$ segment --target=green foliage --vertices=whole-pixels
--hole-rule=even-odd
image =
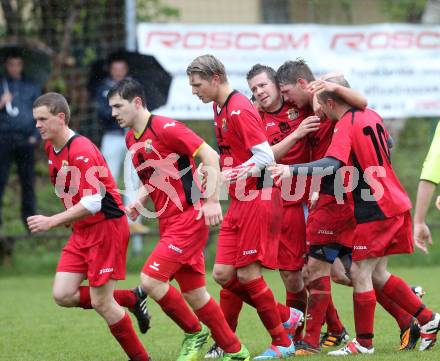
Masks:
[[[420,22],[427,0],[381,0],[381,7],[383,11],[387,14],[391,21],[401,22],[418,23]]]
[[[59,76],[58,77],[54,77],[50,78],[46,85],[47,90],[50,91],[57,92],[63,94],[65,94],[67,86],[66,87],[66,82],[63,77]]]
[[[35,361],[46,360],[69,361],[112,361],[128,359],[112,337],[105,323],[93,310],[69,309],[56,306],[51,296],[52,276],[33,277],[9,277],[0,279],[1,294],[0,301],[0,347],[2,351],[0,359],[11,361]],[[433,351],[421,353],[417,351],[398,352],[399,340],[399,329],[394,319],[387,314],[378,304],[375,315],[375,354],[367,356],[369,361],[411,361],[415,359],[422,361],[437,361],[440,345],[436,345]],[[148,306],[153,316],[151,330],[145,335],[138,334],[154,361],[166,361],[175,360],[179,352],[183,333],[164,313],[156,303],[149,299]],[[241,340],[249,349],[253,357],[262,351],[270,344],[270,337],[264,329],[254,309],[245,305],[241,311],[237,333]],[[394,269],[394,273],[402,277],[411,284],[421,284],[428,293],[423,300],[427,305],[435,310],[440,310],[440,289],[433,274],[439,274],[440,267],[415,269],[407,268]],[[352,289],[333,284],[332,288],[334,301],[341,319],[351,336],[354,336],[352,297]],[[278,272],[271,271],[264,274],[266,280],[274,292],[276,298],[282,302],[285,298],[285,291]],[[126,282],[118,282],[118,289],[131,288],[139,283],[139,275],[128,275]],[[207,273],[207,287],[212,296],[218,300],[220,288]],[[313,360],[329,360],[328,356],[324,354],[307,357]],[[209,348],[210,342],[203,349]]]
[[[160,0],[150,0],[146,1],[141,1],[137,2],[136,14],[138,22],[158,22],[165,21],[174,20],[179,18],[180,13],[179,9],[167,5],[163,5]]]
[[[97,58],[97,53],[95,48],[93,47],[86,47],[84,50],[84,54],[82,60],[84,66],[90,66]]]

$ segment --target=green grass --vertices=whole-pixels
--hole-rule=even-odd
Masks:
[[[68,361],[84,361],[88,360],[99,361],[123,360],[127,359],[117,344],[112,338],[103,320],[91,310],[73,309],[64,309],[55,305],[51,298],[52,276],[22,277],[10,277],[0,278],[0,360],[15,361],[47,361],[51,360]],[[378,306],[376,310],[375,339],[376,354],[367,357],[370,361],[389,360],[439,360],[440,344],[432,351],[421,353],[417,351],[397,352],[399,341],[399,331],[395,321]],[[168,361],[176,359],[180,348],[182,333],[177,327],[160,309],[154,302],[150,301],[149,306],[153,315],[152,328],[146,335],[141,335],[141,339],[155,361]],[[394,270],[396,274],[403,277],[411,284],[421,284],[427,291],[424,301],[430,307],[440,310],[440,288],[435,275],[440,274],[440,266],[429,268],[399,268]],[[270,340],[254,310],[245,305],[240,318],[238,335],[248,347],[253,356],[259,353],[269,344]],[[349,331],[353,336],[353,325],[351,289],[335,285],[334,290],[334,300],[340,316]],[[279,277],[276,272],[267,272],[265,277],[279,300],[284,300],[284,291]],[[120,283],[118,288],[131,287],[138,282],[138,275],[129,275],[126,281]],[[218,298],[219,288],[214,283],[208,273],[208,289],[214,297]],[[312,360],[329,359],[325,354],[311,357]]]

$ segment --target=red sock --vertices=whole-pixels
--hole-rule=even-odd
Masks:
[[[319,348],[320,334],[325,317],[326,312],[331,295],[331,289],[330,276],[325,276],[309,282],[308,289],[309,293],[306,329],[304,340],[307,344],[313,347]]]
[[[398,305],[385,295],[383,291],[375,289],[375,293],[377,301],[388,313],[394,317],[398,324],[401,330],[406,329],[411,321],[412,316]]]
[[[302,290],[296,293],[288,292],[287,290],[286,295],[286,304],[287,306],[295,308],[302,311],[304,314],[304,318],[306,314],[308,296],[306,288],[303,288]],[[304,327],[304,324],[297,328],[295,332],[294,341],[298,341],[302,339],[302,335]]]
[[[113,294],[115,299],[118,304],[124,307],[131,308],[135,306],[137,299],[136,295],[130,290],[115,290]]]
[[[116,301],[120,306],[126,307],[130,308],[134,306],[137,300],[136,295],[130,290],[115,290],[113,294]],[[90,286],[80,286],[79,289],[80,298],[78,306],[85,309],[92,309],[90,294]]]
[[[420,325],[423,325],[431,320],[434,313],[424,305],[418,296],[416,296],[408,285],[401,279],[392,274],[382,289],[382,292],[398,305],[419,321]]]
[[[354,313],[356,336],[356,340],[363,346],[369,348],[373,345],[374,329],[374,315],[376,303],[375,290],[365,292],[357,293],[353,294],[354,309]]]
[[[181,293],[177,289],[170,285],[167,293],[157,302],[165,313],[180,327],[182,328],[185,333],[195,333],[201,331],[201,325],[198,319],[194,314],[185,301]]]
[[[89,286],[80,286],[79,289],[79,302],[78,307],[80,307],[84,309],[91,309],[93,308],[91,304],[90,290]]]
[[[307,305],[307,301],[308,297],[306,288],[303,288],[302,290],[296,293],[288,292],[287,290],[286,295],[286,304],[287,306],[295,308],[302,311],[304,313],[305,313]]]
[[[237,327],[239,314],[242,308],[243,304],[242,299],[227,289],[222,289],[220,292],[220,306],[223,313],[228,324],[233,331],[235,331]]]
[[[326,312],[325,317],[325,321],[327,324],[327,332],[329,332],[335,335],[341,334],[343,331],[344,327],[339,318],[337,310],[334,305],[331,294],[328,306]]]
[[[273,345],[287,347],[291,344],[291,342],[281,322],[279,313],[275,311],[276,309],[276,302],[272,292],[265,282],[263,277],[260,277],[249,282],[242,284],[250,296],[256,308],[261,320],[271,336]]]
[[[228,282],[224,287],[232,292],[239,297],[245,302],[251,306],[256,308],[255,304],[247,291],[244,286],[240,283],[236,277],[235,277]],[[275,301],[277,305],[278,310],[282,323],[288,320],[290,316],[290,308],[285,305],[279,303]]]
[[[133,328],[131,320],[126,312],[124,316],[121,320],[114,324],[109,326],[110,331],[119,343],[123,349],[130,359],[134,361],[148,361],[149,358],[147,353],[135,332]]]
[[[280,319],[282,323],[288,321],[290,317],[290,307],[280,303],[275,300],[280,318]]]
[[[240,351],[241,347],[241,343],[229,326],[225,319],[221,309],[211,297],[207,304],[201,308],[195,311],[195,313],[201,322],[203,322],[211,331],[212,336],[217,345],[227,353],[235,353]]]
[[[237,296],[242,300],[253,307],[255,307],[251,298],[245,288],[238,280],[236,277],[234,277],[226,283],[223,287],[224,288],[228,290]]]

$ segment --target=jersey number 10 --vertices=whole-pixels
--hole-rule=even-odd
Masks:
[[[386,157],[389,163],[391,163],[390,151],[387,145],[387,141],[385,131],[381,124],[377,123],[376,126],[376,133],[371,126],[366,126],[368,127],[363,128],[363,132],[366,136],[370,137],[374,147],[377,157],[379,165],[382,166],[383,164],[383,159],[382,152]]]

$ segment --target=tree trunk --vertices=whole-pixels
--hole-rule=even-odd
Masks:
[[[19,36],[22,21],[18,9],[14,9],[10,0],[1,0],[1,6],[5,17],[6,25],[6,36]]]

